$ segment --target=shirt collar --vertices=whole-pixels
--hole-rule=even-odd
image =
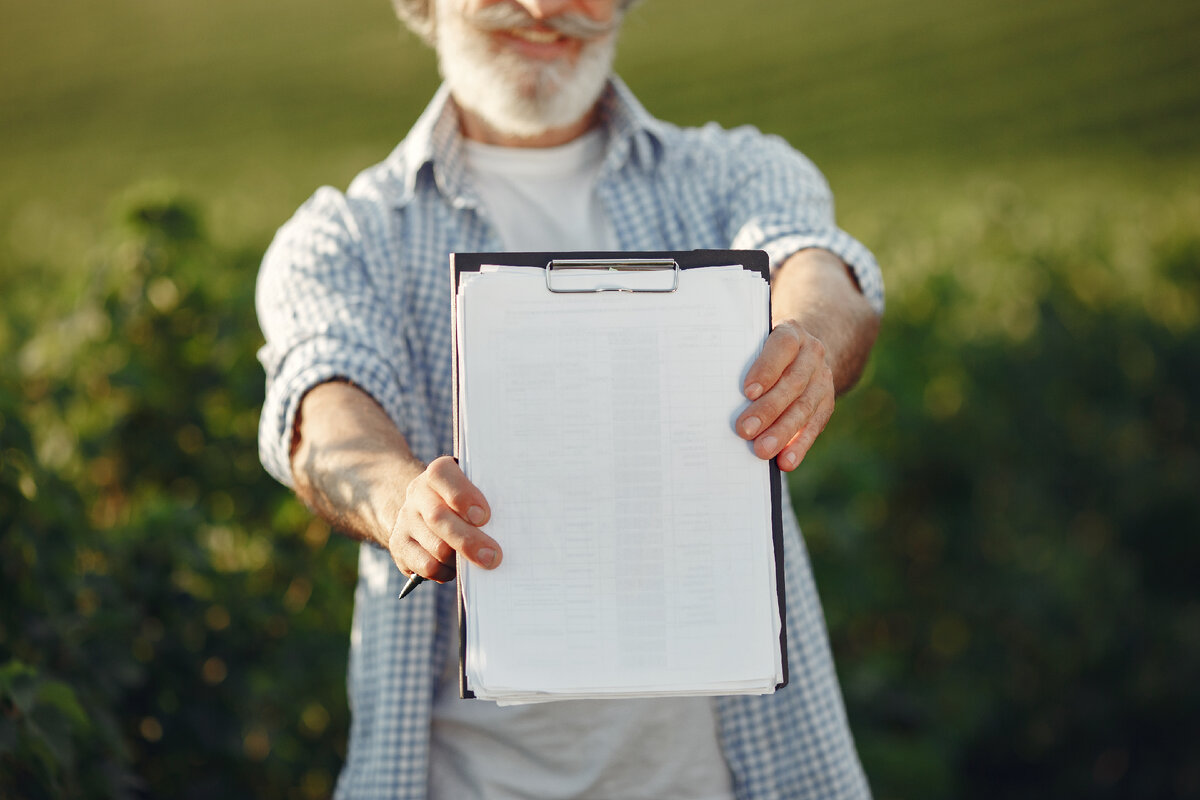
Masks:
[[[443,83],[402,144],[389,157],[403,184],[401,204],[407,203],[414,195],[419,182],[432,180],[442,194],[456,207],[475,206],[478,202],[466,179],[464,149],[457,109],[451,98],[449,88]],[[646,171],[652,171],[661,159],[665,138],[663,129],[665,124],[650,115],[620,78],[613,75],[600,97],[600,122],[608,129],[609,151],[602,170],[607,173],[616,172],[628,162]]]

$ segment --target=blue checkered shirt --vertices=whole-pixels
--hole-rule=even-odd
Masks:
[[[289,449],[297,407],[306,390],[329,379],[347,378],[372,395],[404,434],[413,452],[425,462],[452,450],[449,252],[504,249],[468,181],[455,108],[444,86],[404,140],[386,160],[358,175],[345,194],[323,187],[280,230],[265,257],[258,281],[258,315],[267,341],[259,354],[268,378],[260,429],[260,457],[271,474],[290,487]],[[866,298],[880,311],[883,305],[882,279],[871,253],[835,226],[831,193],[816,167],[781,140],[748,127],[681,129],[651,117],[615,77],[601,100],[609,145],[597,188],[623,250],[765,249],[774,267],[799,249],[814,247],[832,251],[850,265]],[[439,674],[457,640],[454,588],[430,585],[397,603],[402,577],[385,551],[363,545],[350,649],[349,686],[353,717],[348,758],[337,787],[338,798],[418,798],[426,795],[431,708]],[[790,685],[772,696],[718,698],[719,737],[739,798],[862,798],[870,795],[851,737],[807,556],[790,504],[784,515]]]

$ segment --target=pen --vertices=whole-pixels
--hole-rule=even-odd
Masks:
[[[399,594],[398,599],[403,599],[426,579],[418,574],[413,572],[409,577],[405,585]],[[459,458],[453,457],[456,464],[459,464]]]
[[[408,580],[397,598],[402,599],[406,596],[425,580],[424,577],[414,572],[410,576]]]

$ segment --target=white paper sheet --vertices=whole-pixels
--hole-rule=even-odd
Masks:
[[[487,530],[504,548],[504,563],[494,571],[459,565],[467,619],[466,672],[476,697],[507,703],[573,698],[772,692],[782,675],[768,467],[732,429],[746,402],[740,386],[768,331],[768,287],[762,278],[737,266],[682,270],[676,293],[551,294],[541,270],[498,266],[461,277],[458,297],[461,463],[493,508]],[[612,281],[601,272],[592,280]]]

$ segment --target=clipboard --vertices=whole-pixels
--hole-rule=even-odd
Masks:
[[[462,458],[459,367],[458,288],[464,275],[480,272],[483,266],[494,264],[545,271],[546,292],[556,294],[568,294],[612,291],[670,293],[678,288],[680,270],[723,265],[740,265],[743,269],[760,275],[767,284],[769,297],[770,278],[769,257],[763,250],[698,249],[687,251],[586,251],[558,252],[471,252],[450,254],[451,332],[453,436],[454,457]],[[779,645],[782,664],[782,679],[774,686],[777,691],[789,683],[782,504],[783,474],[773,458],[768,462],[770,495],[770,513],[779,617]],[[674,272],[674,279],[658,288],[609,287],[582,289],[567,288],[558,277],[560,271],[581,269],[617,272]],[[460,698],[469,699],[477,697],[468,682],[466,666],[467,648],[466,618],[468,613],[461,580],[456,582],[459,632],[459,678]]]

